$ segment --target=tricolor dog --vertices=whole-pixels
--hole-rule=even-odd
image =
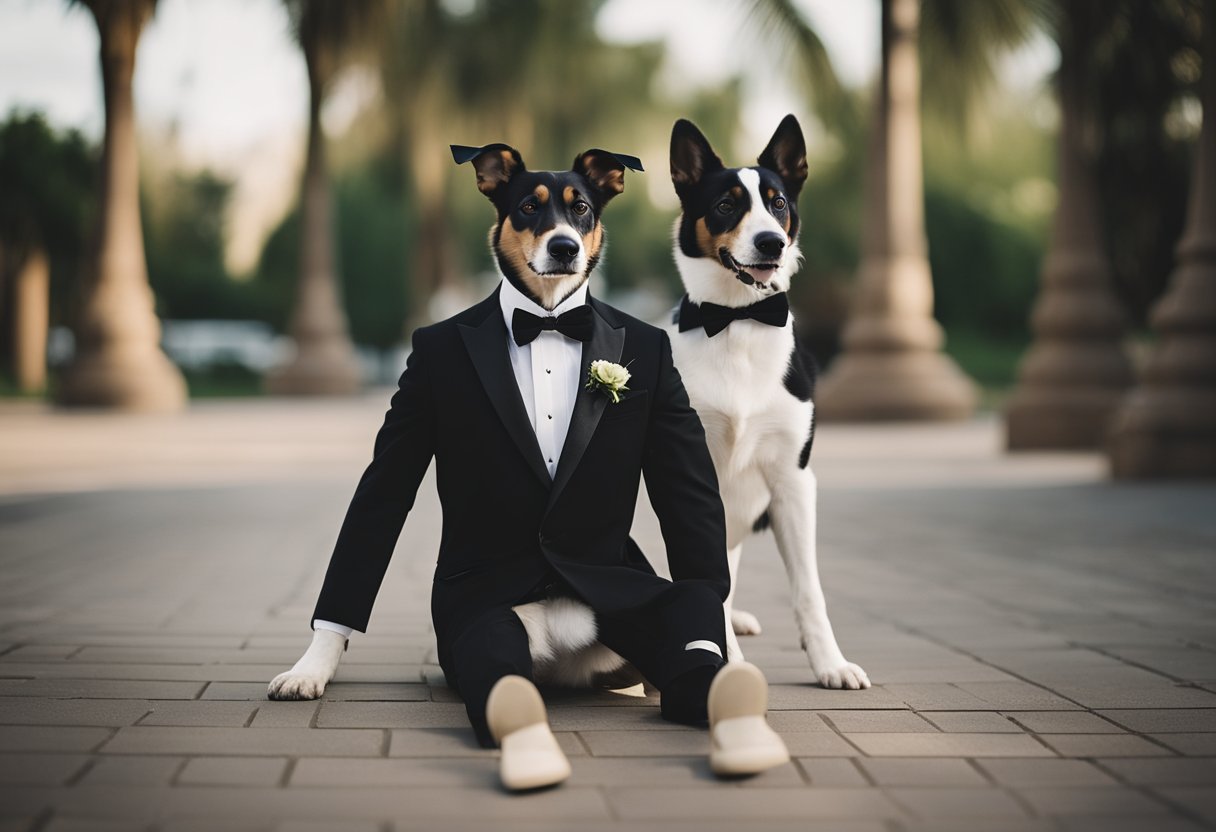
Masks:
[[[732,607],[743,543],[748,536],[771,526],[790,580],[796,623],[813,672],[826,688],[869,688],[866,672],[843,657],[828,617],[817,566],[816,545],[816,480],[809,463],[814,430],[814,359],[797,342],[786,293],[799,263],[797,198],[807,176],[805,143],[798,122],[791,114],[782,121],[754,167],[726,168],[697,127],[687,120],[676,121],[671,138],[671,176],[683,210],[675,226],[674,256],[686,292],[670,326],[673,354],[691,400],[704,426],[726,513],[731,595],[726,602],[730,659],[741,659],[737,636],[761,632],[756,616]]]

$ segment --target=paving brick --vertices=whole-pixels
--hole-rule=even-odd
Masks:
[[[141,681],[94,679],[90,680],[72,679],[0,679],[0,696],[31,697],[62,699],[195,699],[206,683],[190,681]]]
[[[189,760],[178,776],[178,783],[196,785],[272,786],[277,785],[287,766],[287,758],[239,757],[202,757]]]
[[[885,685],[885,690],[890,694],[917,711],[990,710],[990,704],[952,684],[942,683],[921,683],[919,684],[897,684]]]
[[[710,748],[708,733],[704,731],[680,732],[588,731],[579,734],[595,756],[608,757],[652,757],[708,755]],[[859,752],[839,736],[826,732],[787,733],[782,736],[791,755],[813,757],[856,756]]]
[[[948,818],[989,819],[1027,818],[1026,810],[1009,794],[1003,790],[995,788],[983,788],[921,787],[915,788],[893,787],[885,790],[893,801],[909,810],[918,817],[927,819]]]
[[[1056,694],[1037,686],[1018,681],[1011,682],[959,682],[957,686],[964,691],[973,695],[985,703],[987,707],[1005,711],[1010,710],[1064,710],[1077,709],[1078,705]]]
[[[498,758],[487,753],[479,757],[379,758],[375,759],[353,758],[304,758],[299,760],[292,772],[289,783],[293,787],[328,788],[420,786],[446,786],[482,789],[496,789],[498,785]],[[582,760],[576,772],[588,761]]]
[[[320,707],[320,701],[295,701],[273,702],[269,701],[257,707],[251,727],[286,727],[299,728],[310,727]]]
[[[1100,766],[1113,772],[1121,779],[1134,784],[1156,786],[1199,786],[1216,787],[1216,758],[1103,758],[1096,761]]]
[[[1209,826],[1216,821],[1216,791],[1208,788],[1184,787],[1170,787],[1158,789],[1158,793],[1163,797],[1168,800],[1185,807],[1193,813],[1201,817]]]
[[[744,820],[748,823],[779,818],[795,819],[804,825],[810,819],[869,819],[898,818],[903,813],[884,795],[871,790],[849,788],[839,789],[756,789],[622,788],[608,790],[608,800],[619,817],[627,821],[726,819]]]
[[[937,728],[913,712],[904,710],[894,711],[837,711],[823,712],[819,715],[827,720],[841,733],[879,732],[883,733],[910,732],[937,732]]]
[[[1216,756],[1216,734],[1210,733],[1188,734],[1174,733],[1149,735],[1156,741],[1185,755],[1211,757]]]
[[[385,732],[368,729],[326,729],[189,727],[134,726],[120,729],[101,749],[102,753],[113,754],[250,755],[255,756],[300,755],[312,754],[328,756],[380,756]]]
[[[1094,734],[1043,734],[1040,738],[1063,757],[1120,757],[1171,756],[1172,752],[1141,737],[1130,735]]]
[[[636,759],[608,757],[590,757],[573,761],[571,784],[583,786],[621,787],[661,786],[676,787],[700,786],[710,788],[721,788],[724,782],[712,774],[704,755],[685,757],[665,757],[649,759],[641,766]],[[732,785],[747,788],[801,788],[804,784],[800,772],[792,764],[777,767],[757,776],[736,781]]]
[[[1028,735],[994,734],[943,733],[935,734],[909,733],[864,734],[848,734],[848,739],[860,748],[867,756],[884,757],[1018,757],[1053,756],[1051,751]]]
[[[463,728],[470,725],[463,704],[424,702],[365,702],[361,701],[343,702],[327,702],[322,703],[316,723],[319,727],[436,728]],[[580,711],[596,711],[609,709],[576,709]]]
[[[167,785],[185,763],[185,758],[181,757],[159,755],[142,757],[134,756],[103,756],[96,757],[94,763],[81,780],[84,785],[144,786]]]
[[[1103,716],[1133,731],[1144,733],[1179,733],[1216,732],[1216,709],[1165,709],[1161,710],[1139,709],[1137,710],[1107,710],[1100,712]]]
[[[874,781],[882,786],[934,786],[938,787],[975,786],[985,786],[989,785],[982,775],[965,760],[949,758],[867,758],[860,761],[861,765]]]
[[[924,714],[923,717],[942,731],[954,733],[1022,733],[1023,729],[1008,719],[1006,715],[985,711],[963,712],[941,711],[932,711]]]
[[[64,752],[93,750],[112,735],[112,730],[107,728],[86,727],[40,726],[0,726],[0,749],[11,752],[24,751],[57,751]]]
[[[138,722],[142,726],[219,726],[242,727],[248,723],[255,707],[252,703],[236,701],[215,701],[195,700],[193,701],[158,701],[150,703],[151,711]]]
[[[825,787],[833,788],[846,787],[867,787],[871,785],[852,759],[832,758],[815,758],[799,757],[796,761],[812,787],[820,788]]]
[[[1120,727],[1092,713],[1081,711],[1032,711],[1030,712],[1007,712],[1005,716],[1014,719],[1028,730],[1037,733],[1061,734],[1066,733],[1091,734],[1108,733],[1116,734],[1124,733]]]
[[[135,723],[151,709],[151,704],[141,700],[105,700],[71,699],[65,700],[19,697],[0,698],[0,724],[13,725],[68,725],[106,727],[118,727]]]
[[[1117,782],[1089,761],[1072,759],[984,759],[976,762],[984,770],[999,784],[1016,788],[1114,786]]]
[[[79,754],[40,753],[35,754],[19,753],[9,753],[6,748],[6,752],[0,752],[0,784],[11,785],[27,784],[36,785],[56,785],[61,784],[83,769],[90,759],[89,755]]]
[[[1112,816],[1124,818],[1131,816],[1158,816],[1166,814],[1167,806],[1139,792],[1114,786],[1081,787],[1073,786],[1068,788],[1051,787],[1022,789],[1019,793],[1033,808],[1038,814],[1049,816]]]

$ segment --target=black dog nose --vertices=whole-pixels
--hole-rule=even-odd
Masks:
[[[778,257],[781,253],[786,243],[784,238],[781,234],[774,232],[763,232],[756,235],[753,241],[755,246],[760,252],[769,257]]]
[[[567,237],[560,236],[551,239],[548,245],[548,250],[551,256],[560,261],[571,261],[578,255],[580,248],[578,242]]]

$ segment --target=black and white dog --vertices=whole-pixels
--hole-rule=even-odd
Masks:
[[[676,121],[671,138],[671,176],[683,209],[675,228],[675,260],[686,291],[670,327],[674,359],[706,432],[726,512],[731,593],[726,602],[729,658],[742,659],[736,635],[761,632],[755,615],[732,608],[743,542],[751,534],[771,526],[790,580],[796,623],[814,675],[826,688],[869,688],[867,673],[843,657],[830,624],[818,572],[816,549],[816,479],[808,463],[814,432],[814,359],[797,342],[786,293],[799,263],[797,198],[807,176],[806,146],[797,120],[791,114],[782,121],[754,167],[726,168],[698,128],[687,120]]]

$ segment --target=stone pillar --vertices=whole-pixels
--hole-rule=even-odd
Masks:
[[[1116,478],[1216,477],[1216,65],[1216,0],[1208,0],[1204,5],[1204,48],[1201,92],[1203,123],[1196,149],[1195,170],[1189,199],[1187,224],[1177,251],[1177,265],[1166,292],[1153,311],[1150,322],[1158,338],[1136,386],[1124,400],[1115,417],[1108,448],[1113,474]]]
[[[28,253],[16,274],[13,297],[14,331],[13,347],[15,376],[18,389],[25,393],[40,393],[46,387],[46,358],[49,318],[50,272],[48,259],[44,248],[35,247]]]
[[[105,112],[97,249],[87,287],[83,311],[76,330],[76,355],[57,386],[56,399],[60,404],[138,410],[177,410],[186,403],[186,385],[180,372],[159,349],[160,325],[154,310],[154,299],[148,283],[139,205],[139,166],[132,83],[139,35],[152,7],[139,3],[91,4],[98,27]]]
[[[1006,409],[1007,446],[1010,450],[1098,448],[1103,441],[1118,403],[1132,379],[1131,365],[1123,347],[1124,313],[1113,289],[1113,271],[1103,244],[1098,207],[1100,201],[1091,168],[1094,122],[1088,108],[1082,61],[1087,51],[1088,32],[1082,21],[1068,19],[1068,3],[1060,37],[1061,61],[1058,79],[1061,120],[1058,142],[1057,181],[1060,196],[1053,220],[1052,236],[1041,272],[1041,288],[1030,319],[1035,338],[1019,366],[1017,383]]]
[[[942,350],[943,332],[933,317],[933,292],[924,227],[921,134],[919,106],[918,0],[882,0],[882,67],[874,121],[869,138],[861,263],[853,308],[843,333],[843,351],[821,382],[815,399],[818,417],[833,420],[957,419],[972,414],[977,398],[975,386]]]
[[[300,244],[300,275],[290,327],[296,353],[286,364],[271,371],[265,381],[267,392],[279,395],[336,395],[354,393],[361,385],[361,372],[348,331],[339,282],[335,252],[335,232],[331,191],[325,162],[324,137],[320,120],[321,84],[316,78],[311,78],[309,136],[301,199]]]

